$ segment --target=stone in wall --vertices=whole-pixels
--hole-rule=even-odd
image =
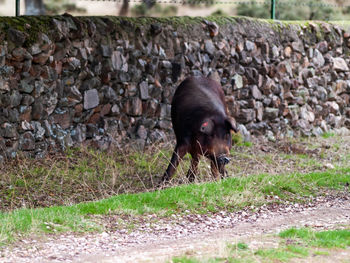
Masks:
[[[188,75],[206,75],[221,83],[225,93],[229,113],[236,118],[241,131],[248,141],[251,134],[266,134],[270,137],[297,135],[317,135],[335,128],[350,128],[350,88],[349,53],[350,33],[340,27],[325,23],[288,26],[241,18],[226,19],[219,25],[208,19],[198,23],[188,18],[188,27],[179,26],[178,21],[144,18],[132,20],[102,18],[77,18],[66,15],[58,18],[28,17],[26,24],[33,29],[30,33],[22,32],[20,27],[9,18],[3,18],[9,26],[5,28],[0,26],[0,35],[5,36],[0,46],[0,160],[15,156],[18,150],[40,158],[45,156],[49,150],[61,150],[76,144],[87,143],[104,150],[114,143],[121,145],[132,139],[139,148],[156,141],[165,141],[167,136],[172,135],[170,114],[172,97],[178,84]],[[52,30],[43,28],[39,33],[41,20],[52,25]]]

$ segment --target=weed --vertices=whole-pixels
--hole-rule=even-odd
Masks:
[[[238,144],[242,144],[244,140],[242,134],[240,133],[232,133],[232,142],[234,145]]]
[[[262,158],[264,159],[266,163],[271,164],[274,162],[273,157],[270,155],[266,155]]]
[[[239,242],[235,244],[228,244],[228,246],[227,246],[230,251],[234,252],[238,250],[247,250],[249,248],[247,244],[245,243]]]
[[[300,159],[308,159],[308,155],[304,154],[297,154],[296,156]]]
[[[336,152],[339,151],[340,147],[339,143],[335,143],[334,145],[333,143],[333,147]]]
[[[327,251],[326,251],[317,250],[313,252],[313,255],[326,256],[328,256],[330,253]]]
[[[332,137],[334,137],[336,135],[332,132],[326,132],[321,135],[321,136],[326,139]]]
[[[239,147],[252,147],[253,145],[254,144],[250,141],[245,141],[243,135],[240,133],[232,133],[232,144]]]

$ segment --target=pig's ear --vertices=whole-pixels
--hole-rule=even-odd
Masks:
[[[212,120],[210,119],[204,119],[200,127],[200,132],[201,132],[208,135],[212,134],[212,132],[214,128],[214,124]]]
[[[233,130],[234,132],[238,132],[237,127],[237,125],[235,119],[231,117],[228,117],[226,120],[226,124],[230,130]]]

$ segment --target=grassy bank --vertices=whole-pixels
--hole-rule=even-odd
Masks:
[[[102,152],[85,148],[69,149],[64,154],[51,156],[38,160],[19,158],[12,160],[0,167],[0,211],[7,212],[21,208],[38,208],[54,206],[68,206],[83,202],[95,201],[121,194],[154,191],[169,162],[173,147],[172,141],[148,147],[144,151],[134,150],[130,146],[124,149]],[[347,167],[350,161],[349,146],[349,137],[337,136],[327,133],[324,137],[286,141],[268,142],[257,138],[250,142],[243,142],[242,137],[233,137],[234,145],[231,152],[232,161],[226,166],[229,177],[242,177],[264,173],[272,175],[296,173],[305,174],[312,172],[321,172],[331,167]],[[186,155],[177,170],[177,174],[171,182],[172,187],[186,182],[186,173],[189,166],[190,157]],[[210,172],[209,163],[202,158],[197,182],[208,182],[212,180]]]
[[[120,213],[125,214],[140,214],[155,213],[162,216],[185,212],[198,213],[209,213],[219,211],[235,211],[248,206],[259,206],[267,203],[277,203],[285,201],[300,202],[308,201],[310,196],[317,196],[330,190],[335,191],[348,191],[348,185],[350,181],[350,168],[344,168],[320,172],[300,174],[275,175],[267,174],[253,175],[245,177],[231,178],[215,182],[179,186],[157,191],[134,194],[123,194],[94,202],[82,203],[70,206],[61,206],[33,209],[20,209],[9,212],[0,213],[0,243],[6,243],[15,239],[20,234],[71,231],[80,232],[102,230],[102,226],[95,223],[91,215]]]

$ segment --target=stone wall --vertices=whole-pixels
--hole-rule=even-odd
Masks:
[[[260,134],[284,136],[317,135],[334,128],[350,127],[350,84],[349,59],[350,33],[340,27],[325,23],[292,24],[254,20],[243,18],[214,18],[206,20],[201,18],[181,18],[159,19],[153,18],[125,19],[113,17],[78,18],[66,15],[58,17],[36,17],[0,18],[0,160],[15,156],[17,152],[34,157],[42,157],[52,150],[63,149],[77,144],[88,143],[105,150],[113,144],[122,145],[130,138],[139,147],[165,138],[171,131],[170,102],[177,85],[188,75],[207,75],[221,82],[225,92],[230,114],[236,118],[241,132],[246,136]]]

